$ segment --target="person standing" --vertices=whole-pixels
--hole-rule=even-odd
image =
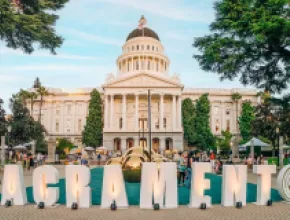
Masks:
[[[186,171],[187,171],[186,177],[185,186],[189,188],[191,187],[192,169],[192,163],[194,162],[195,158],[194,158],[195,156],[193,152],[191,150],[188,154],[187,161],[187,167]]]
[[[180,153],[179,151],[179,156],[180,156],[178,160],[178,167],[179,177],[179,181],[178,179],[179,186],[184,186],[185,176],[186,167],[185,163],[184,156],[181,151]]]

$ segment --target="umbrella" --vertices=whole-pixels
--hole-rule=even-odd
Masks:
[[[85,147],[85,149],[83,150],[88,151],[92,151],[96,150],[92,147]]]
[[[22,145],[18,145],[14,147],[13,146],[13,150],[26,150],[28,149],[24,146]]]

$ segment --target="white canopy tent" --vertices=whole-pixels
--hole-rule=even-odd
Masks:
[[[258,146],[261,147],[269,147],[270,145],[266,143],[255,137],[252,138],[246,143],[240,146],[239,149],[246,149],[247,147],[251,147],[251,151],[250,151],[252,156],[254,156],[254,147]]]
[[[12,148],[14,150],[26,150],[28,149],[24,146],[22,145],[18,145]]]

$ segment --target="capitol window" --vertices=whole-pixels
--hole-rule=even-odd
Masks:
[[[60,114],[60,106],[58,104],[56,107],[56,113],[57,115]]]
[[[163,127],[166,128],[166,118],[163,118]]]
[[[137,60],[136,65],[136,70],[139,70],[139,62]]]
[[[159,50],[157,46],[156,49],[157,53]]]
[[[67,105],[67,114],[71,114],[71,105]]]
[[[136,50],[135,49],[133,45],[132,47],[132,51]]]
[[[220,127],[218,118],[216,121],[216,127],[215,128],[216,132],[219,132]]]
[[[152,46],[152,51],[154,51],[154,46]]]
[[[55,132],[59,132],[59,121],[60,120],[56,119],[55,128]]]
[[[147,45],[147,50],[150,50],[150,45]]]
[[[78,121],[78,132],[81,132],[82,130],[82,120],[80,118]]]
[[[156,66],[156,70],[158,73],[159,69],[159,63],[157,61]]]
[[[230,131],[230,120],[227,120],[226,123],[226,129],[229,133]]]
[[[139,45],[137,45],[137,52],[139,49]]]
[[[144,45],[141,45],[141,50],[144,50]]]
[[[150,70],[150,59],[148,62],[147,69]]]
[[[226,110],[226,114],[229,115],[230,113],[230,109],[228,107]]]
[[[122,118],[120,118],[119,121],[119,128],[122,129]]]

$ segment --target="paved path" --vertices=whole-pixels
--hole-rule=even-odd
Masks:
[[[237,219],[248,220],[285,220],[290,219],[289,213],[290,205],[283,202],[278,203],[274,203],[272,207],[258,206],[251,204],[241,209],[225,207],[218,205],[206,210],[192,209],[185,206],[181,206],[177,209],[170,209],[157,211],[138,209],[140,208],[132,205],[129,209],[113,211],[101,209],[96,205],[89,209],[85,209],[71,210],[63,206],[61,206],[54,208],[49,208],[41,210],[36,209],[33,205],[29,205],[22,207],[9,207],[11,208],[0,207],[0,219],[15,220],[53,220],[57,219],[62,220],[96,220],[94,219],[103,220],[116,220],[120,219],[129,220],[143,220],[154,219],[158,220],[162,219],[171,220],[181,219],[182,220],[223,220],[233,220]]]

